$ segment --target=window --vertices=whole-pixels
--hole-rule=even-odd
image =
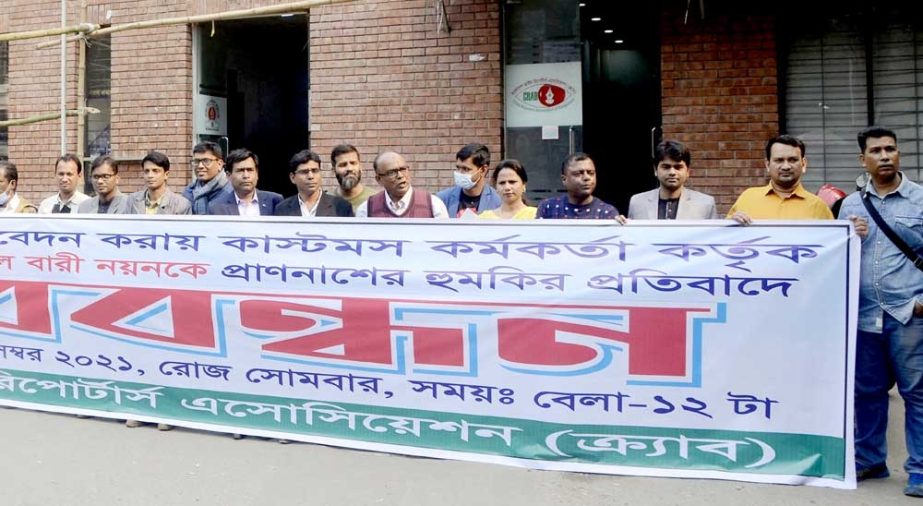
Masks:
[[[86,57],[86,101],[87,107],[99,109],[99,114],[90,114],[86,116],[85,131],[85,156],[92,159],[102,154],[111,154],[110,136],[111,112],[111,35],[106,36],[90,38],[88,42]]]
[[[784,114],[785,118],[784,132],[800,137],[805,142],[809,164],[804,183],[812,191],[824,183],[831,183],[847,191],[854,190],[856,177],[865,173],[858,159],[857,132],[872,123],[893,129],[897,134],[902,156],[902,170],[913,180],[920,181],[919,167],[923,125],[923,61],[917,55],[923,55],[923,26],[910,8],[894,7],[883,13],[868,7],[821,17],[806,16],[806,24],[792,31],[786,53]]]

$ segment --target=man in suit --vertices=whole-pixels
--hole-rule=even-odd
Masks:
[[[277,206],[274,214],[278,216],[329,217],[335,216],[344,217],[350,217],[354,216],[352,204],[342,198],[322,192],[321,160],[319,155],[309,150],[304,150],[295,154],[289,162],[290,180],[297,187],[298,193],[285,199]]]
[[[274,214],[277,206],[282,200],[281,195],[273,192],[258,190],[257,185],[259,177],[258,155],[244,148],[231,151],[226,158],[226,165],[229,169],[229,179],[232,191],[208,204],[208,215],[270,216]]]
[[[92,162],[91,170],[92,185],[97,195],[79,204],[78,212],[82,214],[130,214],[129,198],[118,189],[119,180],[118,169],[118,162],[108,155],[101,155]]]
[[[655,176],[659,182],[658,188],[632,196],[629,206],[628,218],[649,220],[662,219],[714,219],[718,218],[714,197],[686,188],[685,184],[689,176],[691,157],[689,149],[680,142],[666,140],[657,145],[653,163]]]
[[[171,191],[167,185],[170,168],[170,160],[165,154],[155,151],[150,151],[142,160],[142,167],[145,189],[132,193],[129,197],[129,204],[130,214],[163,215],[186,215],[191,214],[191,202],[184,197]]]

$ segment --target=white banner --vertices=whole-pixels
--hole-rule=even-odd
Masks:
[[[0,404],[170,423],[178,425],[396,452],[587,472],[718,478],[853,488],[852,370],[858,267],[858,244],[846,222],[763,223],[744,228],[724,222],[633,223],[622,228],[611,222],[438,222],[430,220],[240,220],[236,217],[0,217]]]

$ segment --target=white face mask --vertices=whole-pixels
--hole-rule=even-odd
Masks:
[[[0,195],[0,206],[5,206],[9,201],[11,197],[10,193],[8,191],[1,194]]]
[[[473,188],[476,184],[476,183],[469,174],[464,174],[457,171],[453,173],[455,185],[465,190]]]

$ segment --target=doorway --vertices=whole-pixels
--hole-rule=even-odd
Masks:
[[[211,114],[226,114],[225,121],[210,129],[203,128],[201,118],[196,120],[196,141],[209,140],[219,143],[227,151],[245,147],[258,155],[260,172],[259,188],[287,195],[296,193],[288,177],[288,161],[292,155],[309,146],[308,92],[309,88],[308,18],[304,14],[273,16],[204,24],[196,26],[197,66],[196,99],[223,105],[226,111]]]
[[[529,196],[535,201],[564,192],[560,179],[561,162],[572,152],[584,151],[594,159],[598,173],[596,195],[626,213],[631,195],[656,187],[651,165],[653,143],[657,140],[661,116],[659,59],[659,2],[614,2],[606,0],[518,0],[506,2],[504,11],[506,80],[510,90],[511,69],[518,71],[518,67],[579,62],[582,75],[574,79],[583,103],[580,123],[520,126],[510,125],[510,92],[504,98],[508,102],[505,135],[505,151],[508,157],[522,160],[529,171]]]

